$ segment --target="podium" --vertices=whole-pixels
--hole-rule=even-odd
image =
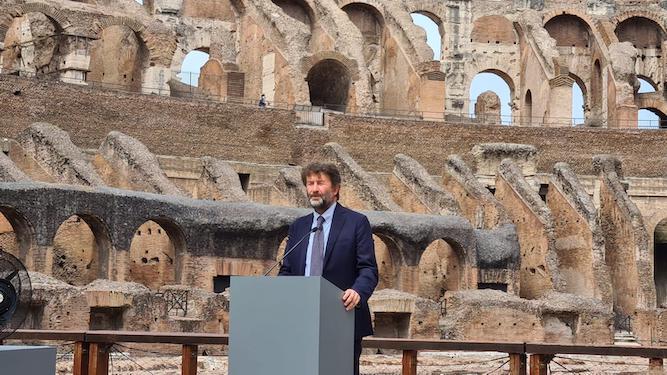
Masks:
[[[354,311],[346,311],[342,302],[342,291],[322,277],[283,276],[279,277],[232,277],[231,282],[229,345],[229,375],[353,375],[354,327]]]
[[[0,374],[14,374],[37,375],[52,375],[56,373],[56,348],[43,346],[20,346],[0,345]]]

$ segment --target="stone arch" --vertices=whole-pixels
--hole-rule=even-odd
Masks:
[[[487,69],[482,70],[478,73],[491,73],[496,75],[500,77],[508,86],[510,90],[510,98],[514,98],[515,88],[516,87],[512,78],[512,77],[503,71],[499,69],[495,68],[489,68]]]
[[[595,33],[595,27],[594,29],[595,22],[588,14],[577,9],[567,8],[569,9],[564,9],[555,9],[551,11],[544,13],[542,17],[544,25],[551,20],[556,17],[563,15],[570,15],[580,19],[584,22],[589,31],[593,34]]]
[[[93,43],[90,54],[90,70],[87,76],[88,81],[109,85],[113,87],[118,86],[136,91],[141,91],[143,76],[143,71],[147,67],[150,53],[147,47],[136,30],[125,24],[120,23],[107,26],[99,33],[99,39]]]
[[[567,75],[574,80],[573,89],[573,105],[572,109],[573,117],[572,115],[573,121],[573,125],[577,125],[576,120],[579,119],[574,116],[575,110],[574,103],[575,99],[574,94],[575,90],[574,86],[576,86],[580,89],[582,97],[582,103],[583,107],[582,109],[583,113],[583,117],[584,123],[587,116],[587,108],[589,108],[589,102],[588,89],[584,81],[578,76],[571,72]]]
[[[663,42],[666,38],[666,31],[660,24],[653,19],[642,16],[635,15],[624,19],[617,24],[614,31],[620,42],[630,41],[635,47],[640,49],[651,48],[661,48]]]
[[[475,94],[479,91],[480,86],[479,83],[482,77],[477,78],[481,74],[492,74],[497,77],[505,83],[509,92],[508,98],[504,98],[505,94],[504,90],[491,90],[501,98],[500,104],[502,113],[502,109],[511,116],[507,121],[501,116],[500,120],[502,124],[512,124],[514,115],[512,105],[511,103],[514,103],[516,91],[514,81],[511,76],[501,69],[497,67],[482,67],[477,74],[474,75],[472,80],[467,82],[468,87],[467,88],[468,97],[471,102],[476,101],[477,97]],[[470,105],[468,109],[470,115],[474,114],[474,106]]]
[[[440,16],[429,10],[421,8],[415,8],[417,9],[410,10],[410,14],[419,14],[424,16],[432,20],[438,27],[440,35],[444,42],[445,33],[444,24]]]
[[[183,268],[184,264],[183,258],[187,250],[185,235],[179,225],[171,219],[160,217],[158,218],[150,218],[138,227],[131,242],[129,251],[128,280],[141,283],[152,289],[157,289],[164,285],[175,284],[180,284],[182,280],[188,276]]]
[[[316,22],[317,18],[313,10],[307,1],[301,0],[271,0],[277,7],[281,8],[284,13],[290,17],[298,21],[303,23],[312,29],[312,25]]]
[[[62,30],[69,29],[71,25],[65,13],[58,9],[43,3],[29,3],[13,6],[7,9],[0,9],[0,36],[0,40],[4,40],[7,32],[12,22],[13,18],[19,17],[32,12],[44,14]]]
[[[562,12],[549,18],[545,15],[544,22],[544,27],[552,38],[556,40],[557,46],[590,48],[594,39],[592,23],[587,21],[579,15],[572,12]]]
[[[59,22],[63,22],[63,18],[49,11],[49,7],[36,6],[32,7],[25,7],[19,11],[7,13],[0,21],[3,26],[0,29],[1,34],[0,41],[4,43],[4,49],[0,51],[3,64],[2,69],[8,72],[23,74],[44,74],[57,72],[60,64],[59,54],[61,45],[64,41],[63,34],[64,28],[69,26],[66,20],[64,25]]]
[[[374,233],[373,238],[375,249],[376,262],[378,267],[378,284],[375,290],[384,289],[398,289],[398,277],[401,267],[400,254],[396,242],[389,236],[379,233]]]
[[[135,33],[140,34],[146,30],[145,25],[138,21],[129,17],[109,17],[96,21],[93,27],[93,30],[98,37],[99,37],[103,30],[109,27],[114,26],[123,26],[127,27],[135,32]]]
[[[418,286],[418,294],[422,297],[438,301],[442,299],[447,291],[453,291],[464,289],[465,281],[465,269],[464,271],[465,258],[460,247],[454,242],[443,239],[436,239],[427,246],[419,259]]]
[[[112,246],[109,232],[105,224],[98,218],[92,215],[84,214],[74,214],[62,222],[55,234],[53,240],[53,250],[50,259],[52,265],[51,272],[54,277],[73,285],[83,286],[99,278],[105,279],[109,277],[109,258]]]
[[[345,5],[341,5],[341,9],[344,11],[359,30],[364,38],[364,42],[368,44],[381,45],[384,33],[385,21],[384,14],[375,6],[365,2],[348,1]]]
[[[602,66],[600,60],[596,59],[593,64],[591,75],[590,92],[591,92],[590,99],[590,105],[594,113],[598,113],[602,109],[603,93],[603,85]]]
[[[529,126],[532,126],[533,120],[533,102],[531,89],[526,91],[522,108],[522,124]]]
[[[584,103],[588,102],[587,101],[586,99],[588,95],[588,90],[586,85],[584,81],[578,76],[573,73],[568,73],[569,77],[573,79],[580,88],[584,97]]]
[[[663,25],[667,24],[667,17],[655,12],[641,9],[632,9],[617,14],[610,20],[612,24],[615,28],[624,21],[634,17],[639,17],[648,19],[656,23],[664,30],[664,26]]]
[[[339,111],[344,112],[348,103],[353,79],[347,66],[335,59],[324,59],[315,64],[308,72],[306,79],[308,83],[310,100],[312,105],[318,106],[322,106]]]
[[[418,8],[410,12],[411,16],[415,14],[420,15],[425,17],[434,23],[438,27],[439,39],[440,37],[439,44],[440,51],[438,56],[437,51],[433,51],[434,55],[433,59],[439,61],[443,58],[443,52],[446,48],[446,40],[445,35],[446,33],[444,24],[439,16],[430,11],[424,10],[422,8]],[[429,34],[424,30],[426,38],[425,42],[428,42],[430,38]],[[413,24],[418,27],[420,27],[416,23],[413,17]]]
[[[507,44],[517,44],[517,36],[512,22],[504,16],[496,15],[478,17],[473,23],[473,27],[471,35],[471,42],[484,43]]]
[[[348,58],[344,55],[335,51],[322,51],[311,56],[305,57],[301,60],[302,72],[305,76],[315,65],[324,60],[335,60],[345,66],[348,70],[352,80],[355,81],[359,80],[360,74],[358,64],[356,61]]]
[[[659,89],[659,87],[657,83],[653,81],[654,80],[649,77],[644,75],[638,74],[637,73],[637,78],[644,81],[650,85],[656,93]]]
[[[663,109],[663,110],[659,109],[655,107],[641,107],[640,110],[646,110],[652,113],[658,117],[658,128],[663,129],[667,128],[667,111]],[[638,122],[638,127],[642,128],[653,127],[653,120],[650,121],[644,121],[643,120],[644,124],[639,124]],[[650,122],[650,125],[645,123]]]
[[[109,17],[95,23],[94,30],[99,39],[103,31],[110,27],[119,26],[126,27],[134,31],[138,39],[145,45],[148,52],[147,61],[151,67],[157,65],[160,66],[169,67],[177,45],[176,35],[166,34],[161,30],[157,29],[159,26],[154,27],[145,25],[135,19],[128,17]]]
[[[640,110],[647,110],[651,112],[656,115],[659,119],[658,128],[667,128],[667,104],[661,96],[657,96],[653,93],[648,94],[640,94],[636,96],[636,104]],[[643,127],[642,124],[638,124],[638,126]]]
[[[31,266],[28,263],[30,251],[33,245],[34,231],[33,227],[29,221],[19,212],[13,208],[0,206],[0,229],[5,229],[0,232],[0,249],[12,254],[24,263],[27,267]]]
[[[657,305],[658,308],[663,308],[667,307],[667,217],[660,220],[654,229],[653,236],[653,246],[654,252],[653,256],[654,266],[654,279],[656,291]]]
[[[207,62],[211,60],[210,53],[210,48],[206,47],[201,47],[190,50],[184,55],[179,68],[177,78],[183,83],[190,86],[198,86],[201,75],[201,70]],[[187,61],[193,62],[193,60],[201,61],[205,58],[206,59],[197,71],[197,67],[185,69],[183,68]],[[222,81],[222,73],[217,79],[217,81]]]

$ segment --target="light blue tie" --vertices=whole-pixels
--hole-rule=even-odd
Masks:
[[[310,263],[310,276],[321,276],[323,271],[324,240],[323,225],[324,221],[325,221],[324,217],[320,216],[317,219],[317,226],[318,230],[314,233],[314,240],[312,248]]]

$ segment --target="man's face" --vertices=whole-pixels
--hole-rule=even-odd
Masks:
[[[333,186],[329,176],[323,173],[312,173],[306,177],[306,187],[309,200],[312,207],[316,209],[325,209],[327,208],[336,201],[340,186]]]

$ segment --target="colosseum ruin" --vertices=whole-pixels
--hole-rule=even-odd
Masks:
[[[44,329],[101,329],[224,333],[228,329],[229,285],[231,275],[261,275],[284,251],[289,223],[309,210],[299,168],[315,159],[336,163],[343,175],[342,204],[366,213],[373,229],[381,282],[370,302],[377,337],[389,337],[611,344],[622,330],[638,345],[659,345],[667,340],[667,131],[667,58],[667,1],[607,0],[401,0],[144,0],[1,0],[0,9],[0,248],[19,257],[32,272],[36,298],[25,327]],[[480,73],[494,73],[509,86],[510,103],[504,103],[491,91],[470,100],[471,81]],[[191,85],[178,79],[186,54],[201,50],[211,56]],[[438,24],[443,52],[438,58],[426,42],[426,32],[412,22],[411,14],[422,14]],[[573,86],[581,88],[585,121],[573,125]],[[638,125],[641,110],[649,110],[660,118],[658,129],[645,129]],[[510,106],[511,121],[501,121],[500,105]],[[640,92],[640,79],[651,84],[653,92]],[[268,108],[256,107],[261,93],[269,100]]]

